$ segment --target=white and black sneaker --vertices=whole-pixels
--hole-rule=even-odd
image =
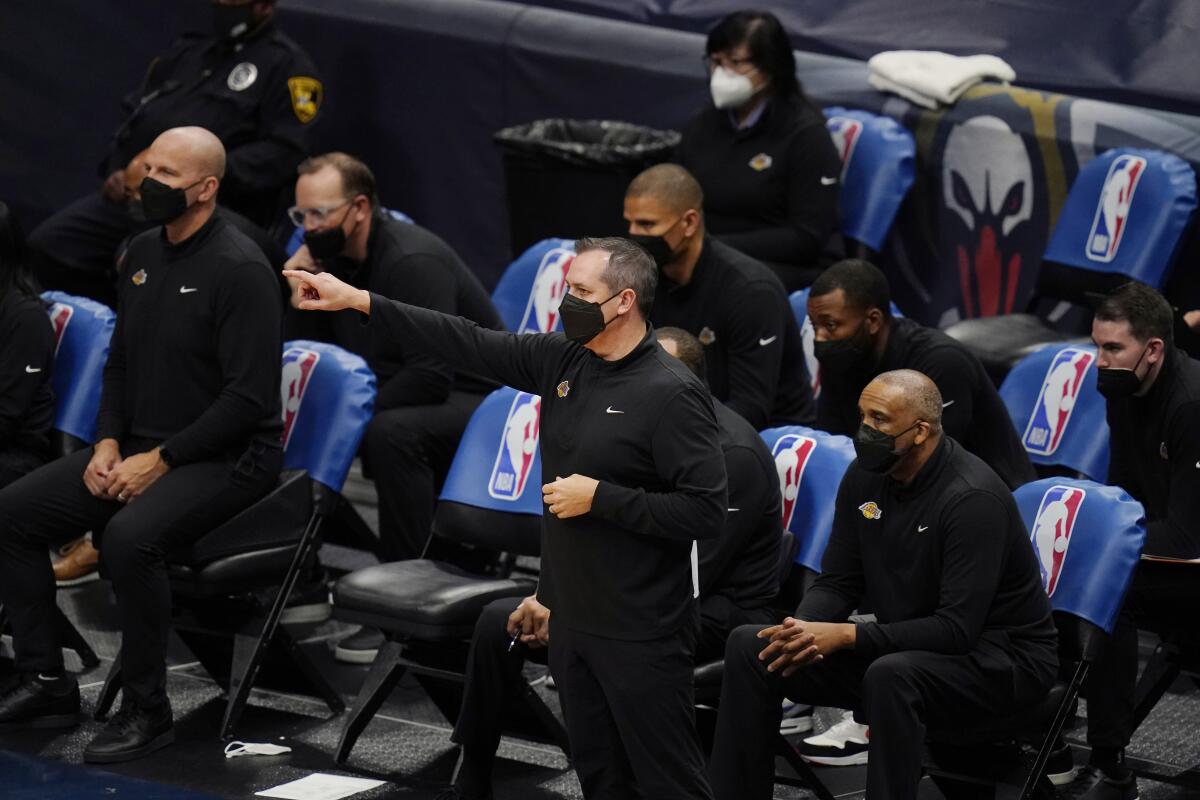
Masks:
[[[831,766],[865,765],[868,761],[869,737],[869,727],[855,722],[852,712],[846,711],[841,721],[822,733],[805,739],[796,747],[797,753],[808,762]]]
[[[779,730],[781,735],[788,736],[812,731],[813,706],[795,703],[785,698],[782,704],[782,716]]]
[[[1054,786],[1064,786],[1073,782],[1078,774],[1078,769],[1074,764],[1073,754],[1069,745],[1064,742],[1051,753],[1045,768],[1045,775]]]

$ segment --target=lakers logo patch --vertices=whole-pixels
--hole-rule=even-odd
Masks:
[[[565,398],[569,394],[570,388],[569,380],[560,382],[556,389],[556,393],[559,398]]]
[[[134,285],[139,286],[143,285],[147,279],[147,274],[144,269],[140,269],[132,275],[131,280]]]
[[[308,123],[317,115],[323,96],[323,88],[320,81],[311,77],[300,76],[287,79],[294,113],[301,123]]]
[[[879,520],[882,516],[882,510],[875,501],[869,501],[859,506],[858,510],[863,514],[864,518],[871,520]]]
[[[706,326],[702,328],[697,337],[697,339],[702,345],[707,346],[713,344],[716,340],[716,334],[712,329]]]
[[[758,172],[761,172],[771,167],[773,163],[772,157],[765,153],[759,153],[752,158],[749,162],[750,168]]]

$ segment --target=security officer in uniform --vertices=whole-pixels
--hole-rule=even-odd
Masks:
[[[1129,282],[1102,300],[1095,313],[1091,336],[1097,347],[1097,389],[1106,397],[1110,444],[1109,483],[1123,488],[1143,504],[1147,519],[1144,555],[1190,560],[1200,558],[1200,363],[1173,344],[1173,309],[1161,294],[1146,284]],[[1123,756],[1133,732],[1135,683],[1138,669],[1138,626],[1161,630],[1192,629],[1199,592],[1192,567],[1143,561],[1139,564],[1108,646],[1088,674],[1088,742],[1092,749],[1089,762],[1072,787],[1073,795],[1095,800],[1132,800],[1138,796],[1137,783]]]
[[[781,499],[774,461],[763,440],[742,417],[715,400],[714,404],[729,484],[729,509],[724,530],[720,538],[697,543],[701,628],[696,650],[697,664],[722,658],[729,633],[741,624],[767,624],[778,619],[769,606],[777,593],[782,524]],[[513,598],[491,602],[479,617],[472,639],[461,711],[451,739],[463,747],[456,780],[447,794],[457,800],[481,800],[491,797],[492,766],[504,726],[507,699],[520,691],[521,671],[526,657],[544,664],[550,612],[534,595],[524,599]],[[668,326],[655,331],[659,344],[704,380],[705,348],[689,332]],[[509,628],[509,619],[515,617],[522,622]]]
[[[646,169],[629,184],[623,204],[631,238],[647,249],[660,267],[660,282],[650,320],[656,327],[677,326],[696,336],[704,347],[708,383],[715,397],[759,429],[783,425],[811,425],[816,414],[799,329],[781,281],[767,266],[712,238],[706,233],[701,185],[681,165],[663,164]]]
[[[187,34],[151,64],[140,86],[124,98],[127,114],[99,168],[102,190],[78,200],[48,219],[29,236],[33,272],[43,286],[112,302],[113,260],[119,243],[129,232],[123,189],[125,169],[131,160],[167,129],[187,125],[204,127],[219,136],[227,152],[227,174],[222,184],[222,203],[265,227],[270,225],[299,162],[307,154],[309,131],[323,100],[323,87],[308,55],[273,25],[274,0],[213,0],[214,31],[208,35]]]
[[[377,337],[394,340],[543,398],[540,437],[545,483],[539,600],[554,610],[549,623],[549,662],[563,702],[576,770],[587,798],[711,798],[694,721],[692,677],[699,624],[694,594],[693,542],[721,536],[727,509],[726,477],[716,420],[707,389],[684,365],[661,350],[647,321],[658,274],[653,261],[639,245],[616,237],[579,240],[567,278],[569,293],[559,307],[564,333],[519,335],[487,330],[460,318],[396,302],[346,284],[330,274],[290,270],[284,274],[299,281],[300,308],[333,311],[352,307],[367,316],[366,325]]]
[[[883,373],[865,386],[859,404],[862,422],[853,442],[858,456],[846,472],[838,490],[832,532],[823,557],[821,573],[792,618],[774,627],[742,626],[731,634],[726,651],[724,680],[710,773],[717,800],[765,800],[772,796],[774,766],[773,734],[779,723],[782,699],[861,710],[871,729],[866,794],[871,800],[916,799],[926,730],[951,735],[977,719],[1018,711],[1039,702],[1055,681],[1057,636],[1035,554],[1011,492],[988,465],[941,431],[942,396],[928,377],[910,369]],[[850,623],[847,616],[869,595],[877,621]]]
[[[861,259],[845,259],[822,271],[810,289],[807,311],[814,329],[814,350],[820,366],[816,427],[831,433],[851,436],[859,425],[858,399],[863,389],[878,373],[908,368],[926,375],[936,384],[943,399],[942,423],[948,435],[991,466],[1011,490],[1036,478],[1036,474],[1000,396],[977,358],[959,343],[936,329],[924,327],[911,320],[894,318],[890,312],[891,300],[887,279],[877,267]]]
[[[0,725],[41,728],[70,727],[79,722],[80,698],[76,681],[64,674],[55,606],[55,586],[46,548],[93,529],[115,595],[122,642],[123,703],[121,709],[84,750],[85,761],[108,763],[141,757],[173,742],[173,718],[166,692],[166,654],[171,602],[164,556],[200,537],[267,493],[276,484],[282,460],[280,403],[281,313],[276,279],[261,252],[214,211],[226,154],[219,140],[207,130],[185,127],[164,132],[151,146],[141,195],[148,218],[162,224],[138,236],[128,251],[120,307],[105,370],[95,446],[50,463],[0,491],[0,599],[11,620],[16,661],[25,678],[0,696]]]

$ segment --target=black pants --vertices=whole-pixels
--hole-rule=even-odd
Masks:
[[[175,548],[190,543],[266,494],[277,482],[282,457],[279,448],[255,443],[237,460],[194,463],[172,469],[129,504],[92,496],[81,479],[92,454],[90,447],[44,466],[0,491],[0,597],[11,620],[17,668],[23,671],[57,671],[63,666],[55,606],[55,582],[46,549],[93,530],[102,566],[112,581],[122,636],[122,669],[126,699],[148,708],[165,703],[165,658],[171,603],[164,557]],[[148,450],[154,442],[129,440],[121,446],[125,456]]]
[[[1092,747],[1122,749],[1127,746],[1133,733],[1134,699],[1138,665],[1138,626],[1169,633],[1174,628],[1187,631],[1194,629],[1194,607],[1200,592],[1192,570],[1185,565],[1158,564],[1143,561],[1138,567],[1108,645],[1090,668],[1086,684],[1088,719],[1088,742]]]
[[[954,732],[975,719],[1039,703],[1055,680],[1056,654],[1049,648],[1017,661],[991,640],[982,640],[975,650],[965,655],[946,655],[923,651],[897,652],[870,661],[850,651],[839,652],[784,679],[780,673],[768,673],[758,655],[767,643],[756,636],[761,626],[743,626],[734,631],[728,641],[718,723],[709,773],[716,800],[764,800],[773,796],[774,742],[781,714],[781,700],[785,696],[793,701],[862,711],[871,729],[866,795],[873,800],[916,797],[926,730]]]
[[[368,425],[363,446],[366,464],[376,485],[378,497],[381,542],[389,561],[420,557],[430,533],[436,498],[464,430],[472,414],[485,397],[481,394],[452,391],[446,401],[439,405],[398,407],[378,412]]]
[[[0,489],[23,477],[46,463],[47,458],[44,454],[21,448],[0,449]]]
[[[526,659],[545,664],[547,652],[545,648],[531,648],[519,643],[510,651],[508,647],[510,640],[506,627],[508,618],[522,601],[519,597],[494,601],[486,607],[477,622],[470,649],[462,708],[451,740],[463,746],[464,756],[474,774],[490,774],[491,766],[509,715],[517,712],[511,706],[521,691],[522,668]],[[734,627],[745,623],[769,624],[773,613],[768,609],[741,609],[724,596],[714,595],[703,600],[700,605],[701,621],[695,660],[699,664],[721,658],[728,635]]]
[[[134,230],[123,206],[107,200],[99,190],[74,202],[47,219],[32,232],[29,238],[31,268],[43,288],[60,290],[73,294],[92,298],[115,307],[115,256],[121,241]]]

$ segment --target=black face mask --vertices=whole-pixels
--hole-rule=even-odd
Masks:
[[[164,224],[176,220],[188,210],[189,206],[185,191],[203,182],[204,178],[184,188],[175,188],[150,177],[145,177],[140,188],[142,210],[146,221],[153,224]]]
[[[347,216],[353,208],[352,204],[339,223],[331,228],[323,230],[304,231],[304,242],[313,258],[319,261],[324,261],[339,256],[345,248],[348,237],[342,227]],[[358,222],[356,222],[351,234],[356,230]]]
[[[1148,349],[1148,344],[1132,369],[1111,367],[1097,369],[1097,391],[1107,399],[1119,399],[1133,396],[1141,386],[1142,379],[1137,376],[1137,369],[1140,365]]]
[[[880,474],[889,474],[908,451],[900,452],[895,451],[897,439],[920,424],[919,421],[895,436],[885,433],[862,423],[853,440],[859,465],[867,471]]]
[[[631,234],[627,238],[639,245],[649,253],[660,270],[667,266],[675,257],[676,253],[667,240],[664,235]],[[680,221],[676,221],[666,231],[672,230]]]
[[[601,303],[585,301],[571,294],[566,294],[559,307],[559,314],[562,321],[564,333],[567,338],[580,344],[586,344],[605,329],[608,323],[604,318],[602,306],[621,293],[617,292]]]
[[[249,3],[241,5],[224,5],[213,2],[212,6],[214,33],[218,38],[227,39],[236,39],[242,37],[255,26],[254,3]]]
[[[814,341],[814,354],[823,370],[835,375],[848,375],[864,366],[872,351],[872,343],[864,323],[855,334],[844,339],[831,341]]]

